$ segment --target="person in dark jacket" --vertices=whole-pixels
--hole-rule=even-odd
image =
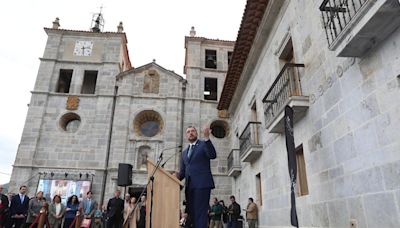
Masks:
[[[228,208],[228,213],[229,217],[228,222],[228,228],[240,228],[238,220],[240,217],[241,209],[240,205],[236,202],[235,197],[234,195],[230,196],[231,204]]]
[[[198,134],[196,128],[190,125],[186,130],[186,135],[187,139],[190,143],[189,145],[182,153],[180,164],[180,172],[175,174],[178,179],[185,179],[185,193],[188,206],[189,214],[192,223],[195,228],[202,228],[208,226],[208,212],[211,190],[215,188],[214,182],[209,162],[217,157],[216,151],[209,137],[211,132],[210,128],[207,125],[203,130],[204,139],[202,140],[198,139]]]
[[[3,194],[2,195],[3,188],[4,187],[0,185],[0,228],[2,228],[7,224],[9,208],[9,201],[7,196]]]
[[[114,196],[113,198],[109,199],[107,206],[107,217],[108,219],[107,228],[121,228],[123,220],[124,202],[125,201],[120,198],[121,193],[120,190],[116,190],[118,191],[115,191]]]
[[[15,225],[15,228],[19,228],[23,226],[24,226],[28,214],[29,202],[29,197],[25,195],[27,191],[27,187],[23,185],[24,186],[21,186],[19,190],[19,194],[16,195],[12,197],[11,201],[10,210],[11,222],[11,226]]]
[[[64,228],[69,228],[76,216],[80,205],[78,197],[75,195],[73,195],[68,199],[66,207],[66,211],[64,215]]]
[[[146,195],[142,195],[140,200],[139,207],[140,213],[139,218],[137,222],[137,228],[145,228],[146,224]]]
[[[228,218],[228,209],[225,205],[224,201],[222,200],[219,201],[221,206],[222,206],[222,222],[223,226],[220,227],[224,228],[227,228]]]

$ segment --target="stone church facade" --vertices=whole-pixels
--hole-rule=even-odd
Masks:
[[[229,153],[230,144],[229,135],[229,119],[218,116],[217,106],[228,67],[228,54],[233,52],[234,42],[230,41],[214,40],[195,36],[194,27],[185,41],[186,52],[184,69],[186,78],[159,65],[154,61],[141,67],[132,67],[129,59],[126,35],[121,24],[116,32],[80,31],[60,29],[58,20],[53,23],[53,28],[45,28],[48,38],[39,69],[28,112],[25,125],[15,161],[9,190],[15,192],[21,184],[28,184],[32,197],[41,179],[89,180],[96,198],[102,201],[112,196],[114,191],[119,188],[117,184],[119,163],[129,163],[133,166],[132,185],[127,187],[127,191],[136,194],[141,191],[147,182],[146,159],[156,161],[162,152],[167,170],[173,171],[179,169],[180,147],[184,149],[187,145],[184,133],[188,125],[196,126],[200,132],[202,127],[207,124],[214,130],[211,138],[218,152],[218,158],[212,161],[212,171],[215,177],[216,188],[213,193],[226,199],[231,192],[231,179],[226,175],[227,165],[226,158]]]

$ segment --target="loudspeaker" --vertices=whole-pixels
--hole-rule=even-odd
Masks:
[[[118,172],[118,182],[117,180],[118,186],[127,186],[132,185],[132,170],[133,166],[131,164],[119,163]]]

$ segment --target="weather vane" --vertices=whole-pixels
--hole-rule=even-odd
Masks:
[[[92,19],[91,28],[92,32],[102,32],[104,28],[105,21],[102,13],[103,7],[103,5],[101,5],[99,13],[94,13]]]

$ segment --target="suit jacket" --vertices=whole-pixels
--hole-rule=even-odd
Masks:
[[[27,223],[33,223],[39,214],[40,210],[43,206],[43,201],[36,198],[32,198],[29,202],[28,212]]]
[[[202,189],[207,188],[211,189],[215,188],[210,166],[210,160],[216,158],[216,152],[214,146],[210,140],[205,141],[198,139],[192,150],[190,158],[188,158],[188,154],[189,146],[183,151],[180,164],[179,180],[186,179],[185,185],[190,188],[197,189]]]
[[[62,216],[61,218],[57,219],[55,218],[56,212],[56,207],[54,203],[51,203],[49,207],[49,211],[48,218],[50,224],[53,225],[55,224],[57,220],[58,220],[60,225],[65,213],[66,207],[61,203],[60,202],[61,207],[60,214]]]
[[[19,194],[13,196],[11,200],[10,211],[10,215],[13,216],[18,214],[22,214],[26,216],[27,216],[28,212],[29,204],[29,197],[25,195],[24,200],[21,204],[21,202]]]
[[[124,202],[122,199],[113,197],[108,201],[107,208],[107,215],[110,219],[111,218],[115,216],[121,218],[123,217],[124,203]]]
[[[236,201],[232,203],[228,208],[229,217],[229,221],[236,221],[240,218],[241,208],[239,204]]]
[[[90,207],[89,204],[88,203],[88,199],[84,199],[81,204],[82,204],[82,211],[83,215],[90,215],[92,218],[94,214],[96,209],[97,209],[98,204],[97,203],[94,199],[91,199],[91,202]],[[89,213],[86,213],[88,205],[89,206],[90,208],[89,209]]]

